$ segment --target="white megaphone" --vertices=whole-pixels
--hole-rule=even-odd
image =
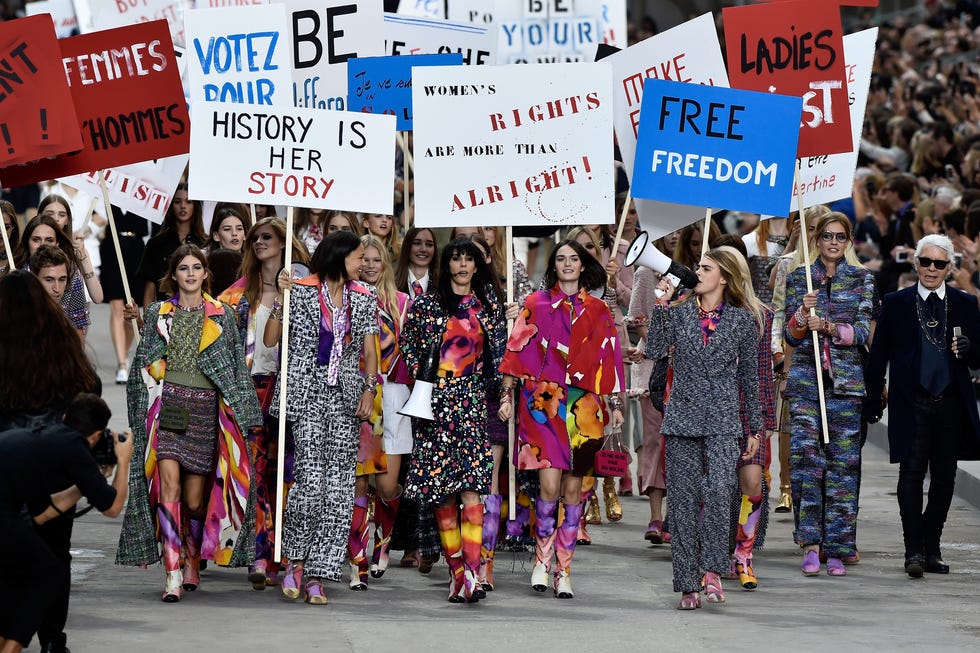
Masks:
[[[437,340],[431,347],[427,357],[420,363],[413,390],[409,398],[398,413],[407,416],[430,421],[435,419],[432,409],[432,396],[439,358],[440,344]]]
[[[697,275],[687,267],[671,259],[660,251],[650,242],[647,231],[641,231],[632,242],[623,260],[626,266],[639,265],[647,267],[665,276],[675,288],[682,286],[692,289],[697,285],[698,281]]]

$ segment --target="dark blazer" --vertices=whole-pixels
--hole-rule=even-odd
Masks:
[[[764,429],[759,399],[757,340],[759,336],[757,323],[749,311],[726,303],[717,328],[705,346],[696,301],[692,299],[669,307],[656,306],[650,319],[645,356],[654,361],[667,355],[670,345],[674,347],[672,356],[673,380],[661,430],[664,435],[695,437],[722,435],[740,436],[743,428],[739,416],[740,388],[747,408],[750,429],[754,433]]]
[[[881,399],[886,367],[890,367],[888,405],[888,432],[891,463],[904,462],[911,453],[915,431],[914,398],[919,388],[921,357],[921,329],[916,311],[917,285],[886,295],[882,312],[875,332],[866,375],[869,414],[881,415]],[[980,419],[968,368],[980,369],[980,309],[975,298],[963,292],[947,286],[948,315],[947,320],[947,348],[951,346],[953,327],[959,326],[971,342],[971,348],[966,358],[956,359],[949,350],[952,381],[962,400],[971,428],[964,434],[966,449],[976,449],[980,444]],[[959,459],[973,459],[976,455],[967,453]]]

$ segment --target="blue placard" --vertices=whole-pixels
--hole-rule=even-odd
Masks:
[[[463,58],[461,53],[353,58],[348,60],[348,111],[396,115],[398,131],[412,131],[412,67],[462,65]]]
[[[786,216],[790,209],[802,106],[802,98],[694,84],[647,79],[644,87],[631,191],[634,197],[683,204]]]

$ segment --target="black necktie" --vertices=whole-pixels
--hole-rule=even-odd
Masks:
[[[930,325],[935,324],[935,326],[930,326],[931,329],[936,329],[939,325],[941,309],[941,301],[936,292],[930,292],[926,302],[929,309],[929,321]]]

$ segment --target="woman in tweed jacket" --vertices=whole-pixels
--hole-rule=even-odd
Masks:
[[[817,259],[811,266],[814,292],[806,293],[806,269],[801,266],[788,275],[786,284],[785,335],[787,343],[795,348],[785,390],[789,403],[792,426],[790,457],[793,504],[798,516],[794,540],[804,549],[803,574],[812,576],[820,572],[819,547],[827,556],[827,574],[834,576],[845,576],[843,559],[854,556],[861,458],[861,403],[866,391],[859,347],[869,342],[875,299],[874,279],[870,270],[847,263],[845,256],[851,240],[851,224],[845,215],[834,212],[821,217],[816,229]],[[823,443],[813,342],[810,330],[819,333],[821,370],[823,377],[830,443]]]
[[[672,347],[673,385],[666,403],[661,431],[665,437],[667,497],[671,523],[674,591],[683,593],[677,609],[688,610],[701,607],[702,570],[707,602],[725,602],[719,575],[729,569],[728,549],[730,526],[729,509],[736,471],[742,425],[739,418],[740,390],[745,400],[753,435],[744,456],[751,457],[758,448],[763,426],[760,412],[756,347],[763,319],[762,309],[751,290],[750,280],[742,278],[736,252],[729,248],[710,249],[697,270],[699,281],[692,298],[676,304],[656,306],[650,319],[645,356],[653,361],[664,357]],[[704,519],[698,520],[703,501]]]
[[[252,465],[244,432],[262,421],[257,398],[247,371],[234,310],[202,292],[207,282],[206,258],[195,245],[187,244],[175,250],[165,283],[178,291],[169,300],[151,305],[146,314],[155,318],[146,321],[130,373],[127,390],[130,423],[133,429],[135,450],[144,454],[145,464],[130,466],[129,497],[117,554],[116,564],[148,565],[162,558],[168,575],[163,601],[179,601],[183,589],[192,590],[198,588],[198,564],[202,557],[225,567],[251,564],[254,553],[254,491]],[[181,429],[160,416],[163,408],[182,408],[187,416],[186,428]],[[188,332],[183,325],[200,320],[200,333]]]

